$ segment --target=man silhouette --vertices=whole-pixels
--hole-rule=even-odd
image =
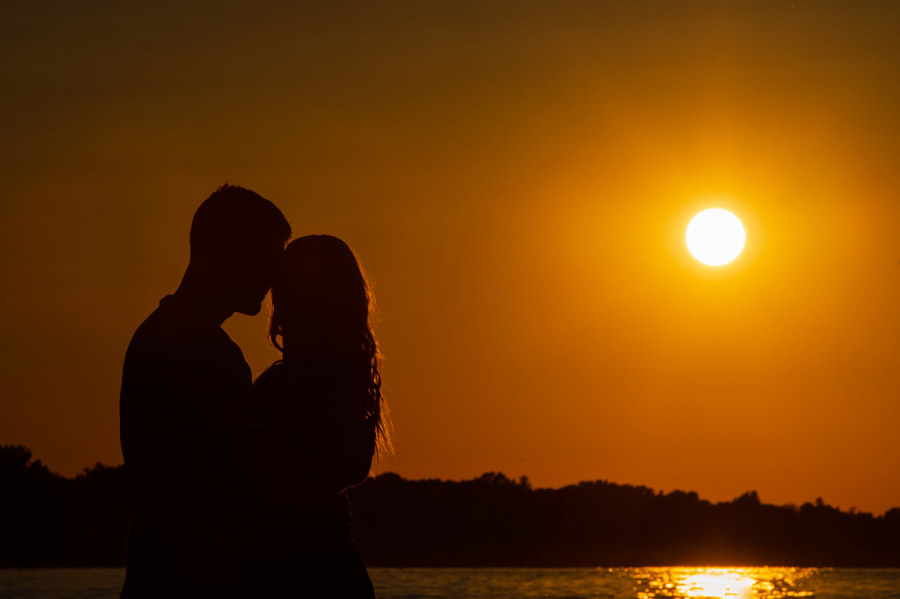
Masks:
[[[190,261],[181,283],[136,330],[125,356],[120,402],[120,436],[126,471],[133,492],[134,508],[128,542],[126,577],[122,598],[227,596],[241,594],[250,562],[253,507],[252,495],[254,436],[261,424],[252,399],[252,375],[240,349],[220,327],[234,313],[258,314],[291,229],[278,207],[250,190],[225,184],[206,199],[194,215],[190,233]]]

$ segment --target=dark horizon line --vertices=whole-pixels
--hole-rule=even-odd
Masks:
[[[789,502],[783,504],[767,503],[760,501],[757,490],[749,490],[737,495],[733,498],[716,501],[702,498],[697,491],[687,491],[680,489],[674,489],[669,492],[640,484],[620,483],[604,479],[584,480],[556,487],[533,487],[525,474],[516,479],[509,479],[504,473],[496,471],[488,471],[479,476],[467,479],[461,479],[421,478],[417,479],[407,478],[395,472],[387,471],[375,476],[369,476],[367,480],[379,478],[383,476],[395,476],[405,481],[412,482],[419,482],[456,483],[460,484],[471,483],[496,475],[505,478],[512,483],[521,485],[521,480],[525,479],[527,487],[533,491],[555,491],[592,485],[605,485],[638,490],[646,490],[657,496],[674,496],[681,495],[694,497],[698,502],[713,505],[723,505],[730,504],[736,501],[749,498],[764,506],[788,509],[796,511],[807,505],[813,507],[826,508],[845,514],[859,516],[870,516],[874,518],[882,518],[889,512],[896,510],[900,511],[900,506],[894,506],[886,509],[880,514],[851,507],[845,510],[837,506],[832,506],[819,497],[812,501],[805,501],[801,503]]]
[[[652,494],[660,496],[679,495],[694,496],[698,502],[714,505],[728,504],[742,498],[751,497],[762,505],[798,510],[805,505],[824,507],[852,515],[869,515],[875,518],[881,518],[893,510],[900,510],[900,506],[889,507],[879,514],[872,511],[866,511],[851,507],[845,510],[837,506],[832,506],[824,501],[821,496],[812,501],[805,501],[801,503],[790,502],[779,504],[761,502],[757,490],[748,490],[729,500],[714,501],[702,498],[697,491],[687,491],[680,489],[674,489],[668,492],[641,484],[621,483],[603,479],[584,480],[559,486],[533,487],[527,475],[520,475],[517,479],[513,479],[498,471],[489,471],[471,478],[445,479],[438,477],[409,478],[392,471],[386,471],[376,475],[369,474],[366,480],[394,476],[406,481],[415,482],[468,483],[483,480],[487,477],[499,476],[509,482],[525,486],[534,491],[554,491],[586,485],[598,484],[613,485],[619,487],[649,490]],[[85,467],[77,474],[69,476],[53,471],[39,459],[33,459],[34,466],[46,468],[51,474],[70,480],[76,479],[98,469],[116,469],[124,467],[124,464],[110,466],[98,461],[93,466]],[[9,447],[20,447],[31,453],[30,447],[18,444],[1,444],[0,448]]]

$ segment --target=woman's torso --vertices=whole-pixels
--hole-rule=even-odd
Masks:
[[[277,362],[256,380],[256,393],[269,421],[274,449],[271,497],[275,513],[289,526],[307,528],[310,535],[329,534],[348,525],[349,511],[343,490],[364,480],[368,474],[375,449],[374,426],[367,416],[364,390],[347,361],[320,357],[311,359]]]

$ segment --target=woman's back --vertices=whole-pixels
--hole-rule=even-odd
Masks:
[[[286,360],[275,364],[256,380],[256,393],[271,425],[273,445],[277,448],[268,508],[271,536],[266,541],[269,553],[275,557],[269,577],[276,587],[294,592],[301,590],[312,595],[360,597],[375,596],[370,580],[350,535],[349,508],[344,489],[362,482],[368,475],[375,449],[375,426],[367,417],[364,392],[346,361],[323,356],[301,360]]]

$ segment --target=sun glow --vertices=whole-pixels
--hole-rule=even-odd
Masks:
[[[686,240],[689,251],[698,261],[711,266],[721,266],[734,260],[742,252],[745,242],[745,233],[742,223],[732,212],[719,208],[710,208],[699,213],[691,220],[686,233]]]

